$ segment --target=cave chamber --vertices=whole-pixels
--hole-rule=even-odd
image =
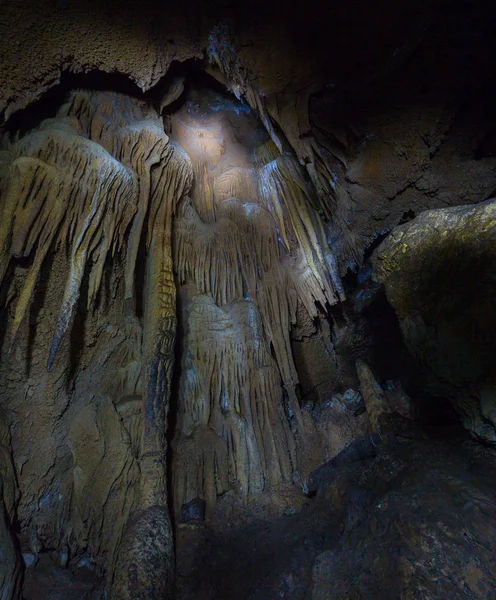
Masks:
[[[271,3],[234,7],[200,2],[189,20],[186,7],[175,6],[166,14],[154,4],[99,7],[92,1],[84,14],[74,2],[42,15],[32,1],[30,11],[14,2],[0,17],[0,25],[18,40],[15,51],[5,46],[0,97],[0,599],[5,600],[274,600],[490,599],[496,596],[495,524],[496,407],[495,344],[496,120],[492,103],[493,14],[471,2],[435,2],[422,12],[400,2],[352,11],[334,4],[304,15]],[[466,22],[467,6],[474,12],[470,28]]]

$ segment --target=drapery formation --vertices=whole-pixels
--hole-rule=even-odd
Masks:
[[[122,272],[123,308],[121,325],[127,345],[119,350],[124,365],[115,382],[117,400],[80,409],[68,435],[75,472],[73,511],[84,518],[93,465],[85,472],[84,432],[99,431],[103,422],[108,443],[122,445],[116,432],[138,394],[142,409],[129,427],[141,427],[136,456],[128,456],[122,467],[127,480],[107,489],[99,503],[132,487],[132,500],[119,502],[126,515],[113,529],[109,544],[80,524],[70,533],[97,553],[105,546],[112,598],[146,598],[147,589],[166,598],[172,588],[173,542],[167,507],[166,430],[177,331],[175,267],[180,293],[182,342],[173,474],[173,489],[176,507],[198,496],[206,499],[209,511],[224,492],[233,491],[246,501],[291,483],[304,464],[306,449],[305,421],[297,397],[298,376],[289,336],[299,311],[305,310],[310,318],[344,298],[335,260],[317,209],[315,190],[295,155],[273,141],[250,108],[220,93],[199,91],[199,104],[186,100],[182,109],[172,115],[170,138],[155,110],[143,102],[120,94],[74,91],[55,116],[13,143],[2,155],[3,214],[0,229],[0,277],[6,280],[21,257],[27,272],[18,291],[7,298],[14,307],[8,338],[13,349],[51,255],[64,250],[69,267],[46,361],[48,370],[57,370],[57,364],[70,350],[67,338],[77,312],[84,304],[91,315],[101,311],[108,273]],[[87,453],[102,458],[97,447]],[[125,443],[118,456],[125,457]]]
[[[22,256],[32,261],[17,299],[10,334],[10,347],[14,346],[17,332],[28,310],[41,272],[49,254],[62,249],[69,254],[69,270],[47,362],[48,371],[52,368],[63,339],[70,327],[79,302],[83,281],[87,281],[87,307],[95,310],[105,269],[112,268],[113,260],[125,252],[124,278],[128,335],[134,335],[142,346],[141,371],[143,395],[142,412],[143,432],[139,458],[140,468],[139,498],[123,538],[112,594],[116,598],[139,597],[147,587],[169,594],[173,565],[173,547],[167,511],[166,456],[166,416],[168,408],[176,331],[176,303],[171,250],[172,217],[178,200],[188,191],[192,180],[191,164],[185,152],[167,137],[157,113],[143,102],[113,93],[74,92],[53,119],[45,120],[38,129],[22,137],[3,154],[2,185],[4,198],[0,236],[0,278],[6,277],[10,262]],[[147,547],[135,524],[151,521],[164,535],[158,547]],[[136,290],[136,270],[146,271],[143,289]],[[143,306],[142,324],[136,315],[137,293]],[[161,567],[151,573],[146,562],[158,559]],[[137,259],[141,247],[146,255],[146,266]],[[110,556],[109,565],[115,564],[115,556]],[[128,580],[134,567],[133,579]]]
[[[291,481],[305,454],[305,426],[297,395],[298,375],[292,353],[290,334],[300,302],[312,318],[318,316],[317,302],[322,309],[345,298],[343,290],[319,215],[312,205],[315,192],[293,154],[279,150],[246,106],[225,97],[212,95],[209,106],[203,106],[199,92],[186,100],[184,108],[172,117],[172,132],[193,160],[195,179],[191,195],[180,204],[175,224],[175,265],[180,286],[184,334],[178,404],[178,427],[173,475],[176,510],[197,496],[207,500],[207,508],[214,508],[217,497],[232,489],[246,500]]]

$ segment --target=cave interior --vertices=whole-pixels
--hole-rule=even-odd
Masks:
[[[495,9],[472,0],[409,3],[399,0],[308,3],[202,1],[167,6],[147,0],[142,3],[11,0],[0,13],[0,536],[0,600],[496,600],[496,144]]]

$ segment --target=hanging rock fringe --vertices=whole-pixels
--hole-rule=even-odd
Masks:
[[[191,187],[193,173],[190,159],[177,144],[170,142],[155,111],[139,101],[119,94],[80,91],[72,93],[55,118],[44,121],[37,130],[21,138],[0,156],[0,189],[3,197],[0,230],[0,282],[5,278],[10,261],[20,257],[33,257],[17,302],[10,337],[10,347],[27,312],[44,262],[48,254],[64,246],[69,253],[69,271],[46,368],[51,369],[63,337],[70,327],[79,298],[83,277],[88,276],[88,309],[95,306],[108,256],[126,251],[125,278],[125,300],[130,312],[126,323],[143,341],[142,374],[145,392],[143,399],[143,432],[140,453],[140,495],[137,514],[133,515],[120,540],[119,559],[112,553],[108,562],[118,570],[109,569],[111,597],[134,598],[151,585],[163,597],[169,597],[172,588],[173,558],[172,532],[167,510],[166,453],[166,417],[169,401],[176,330],[176,300],[171,247],[172,218],[177,202]],[[134,314],[136,262],[142,239],[147,253],[143,329]],[[149,530],[152,523],[163,533],[160,542],[151,546],[141,533]],[[136,572],[132,582],[129,577],[131,563]],[[161,564],[160,568],[150,571],[149,564]]]

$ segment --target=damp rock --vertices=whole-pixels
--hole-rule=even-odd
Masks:
[[[38,561],[38,559],[36,555],[32,553],[22,553],[22,557],[26,568],[29,568],[35,565]]]
[[[205,518],[205,513],[206,503],[204,499],[200,498],[195,498],[189,502],[182,505],[181,512],[181,518],[182,522],[199,521],[203,521]]]
[[[352,412],[354,416],[358,416],[364,412],[365,412],[365,404],[362,396],[360,392],[350,388],[342,395],[341,400],[345,407]]]

